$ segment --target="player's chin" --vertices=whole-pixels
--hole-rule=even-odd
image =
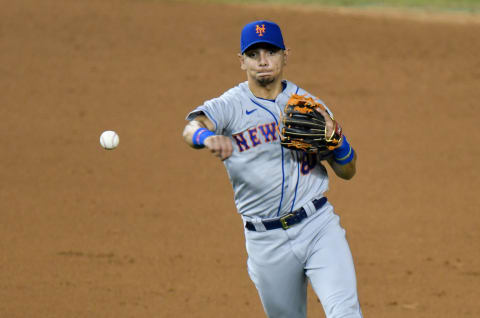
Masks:
[[[262,76],[258,76],[257,78],[257,82],[262,86],[266,86],[274,82],[275,81],[275,77],[270,75],[266,75]]]

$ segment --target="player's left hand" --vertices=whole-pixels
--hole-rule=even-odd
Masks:
[[[282,120],[283,125],[281,133],[282,137],[281,145],[287,148],[291,149],[304,151],[308,153],[322,153],[328,150],[333,150],[340,145],[342,138],[342,130],[340,126],[329,114],[324,106],[310,97],[303,95],[292,94],[290,98],[287,102],[284,111],[284,116]]]
[[[330,116],[324,108],[318,107],[317,106],[316,110],[321,113],[325,120],[326,132],[326,136],[333,136],[334,134],[334,130],[336,129],[340,129],[341,130],[341,128],[338,122],[331,118]],[[335,148],[340,147],[342,143],[343,139],[344,138],[340,138],[340,140],[338,144]],[[341,136],[341,131],[340,133]]]

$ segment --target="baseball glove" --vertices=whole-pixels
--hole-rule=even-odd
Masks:
[[[323,153],[331,151],[337,147],[342,137],[342,129],[334,119],[330,117],[333,122],[334,128],[333,132],[327,137],[327,128],[325,118],[316,108],[326,110],[324,106],[310,97],[303,95],[292,94],[286,105],[284,110],[281,145],[289,149],[300,150],[309,153]]]

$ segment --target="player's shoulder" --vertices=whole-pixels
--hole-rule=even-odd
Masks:
[[[242,106],[245,102],[245,98],[247,98],[245,92],[245,87],[244,83],[240,83],[240,84],[227,90],[220,95],[214,98],[207,100],[200,106],[195,110],[198,113],[202,113],[210,114],[214,117],[222,117],[226,120],[231,121],[235,117],[240,115],[242,111]]]
[[[247,82],[242,82],[224,92],[220,97],[229,98],[227,99],[236,100],[240,100],[247,97],[248,93],[248,86]]]
[[[229,89],[224,92],[218,96],[208,101],[211,101],[222,102],[227,105],[231,105],[237,102],[240,102],[242,98],[245,94],[245,89],[244,91],[243,83],[240,84]]]
[[[317,102],[323,105],[330,114],[332,117],[333,115],[331,111],[324,101],[321,99],[316,95],[311,93],[305,89],[299,86],[294,83],[289,81],[285,81],[287,84],[286,90],[288,90],[288,93],[291,94],[305,95],[306,97],[310,97],[314,99]]]
[[[313,99],[322,104],[325,105],[325,103],[316,95],[311,93],[305,89],[291,82],[287,81],[287,90],[290,86],[291,88],[290,90],[292,94],[305,95],[305,96],[313,98]]]

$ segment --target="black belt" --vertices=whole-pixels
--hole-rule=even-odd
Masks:
[[[277,219],[270,220],[266,220],[262,221],[263,224],[267,230],[282,228],[285,230],[289,228],[295,224],[300,223],[304,219],[308,217],[304,207],[285,215]],[[327,197],[321,197],[323,198],[313,200],[312,202],[316,210],[320,209],[327,201]],[[249,230],[256,231],[254,224],[251,222],[247,221],[245,227]]]

